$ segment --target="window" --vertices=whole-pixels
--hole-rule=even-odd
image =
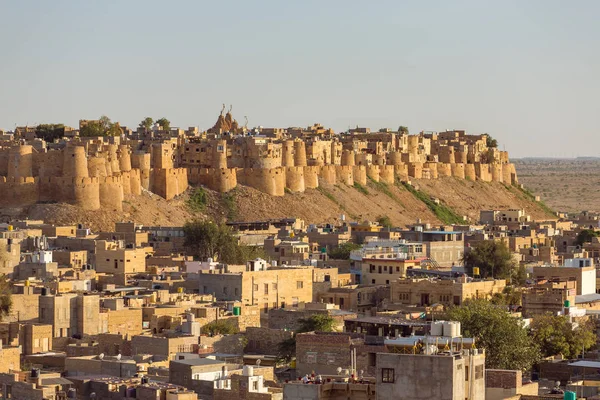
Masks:
[[[382,368],[381,373],[382,371],[382,382],[385,383],[394,383],[394,379],[395,371],[393,368]]]
[[[297,289],[303,289],[303,282],[301,281],[297,281]]]
[[[264,285],[264,294],[267,295],[269,294],[269,285],[270,284],[266,283]]]
[[[400,272],[400,267],[396,267],[396,272],[400,273],[398,272]]]
[[[258,381],[256,380],[255,379],[252,383],[252,387],[253,391],[258,391]]]
[[[208,293],[208,290],[207,286],[203,286],[203,293],[206,294]]]
[[[371,366],[376,366],[376,353],[368,353],[368,365]]]
[[[254,284],[253,287],[253,291],[258,291],[258,284]]]
[[[389,284],[390,281],[388,280],[386,280],[386,284]]]
[[[484,372],[483,365],[479,365],[475,366],[475,375],[474,379],[482,379],[484,375]]]
[[[277,290],[278,288],[278,287],[277,283],[272,283],[272,288],[273,290]]]
[[[375,284],[376,283],[374,278],[373,280],[372,278],[372,284]]]
[[[317,363],[317,353],[315,352],[307,352],[306,355],[306,363],[310,364],[314,364]]]
[[[469,381],[469,367],[467,366],[465,366],[465,381]]]
[[[299,300],[298,297],[292,297],[292,306],[294,307],[298,307]]]

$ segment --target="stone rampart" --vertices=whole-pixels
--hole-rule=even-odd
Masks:
[[[101,207],[118,211],[122,211],[122,202],[124,197],[123,190],[123,180],[121,176],[113,176],[109,177],[104,177],[100,178],[99,197]]]
[[[392,165],[383,165],[379,167],[379,178],[381,182],[388,184],[394,184],[395,182],[395,167]]]
[[[408,163],[408,176],[416,179],[421,179],[423,176],[423,163],[417,162],[410,162],[412,163]]]
[[[452,176],[452,171],[451,164],[449,163],[438,163],[437,166],[438,173],[438,177],[447,177]]]
[[[348,185],[348,186],[352,186],[354,185],[354,181],[353,166],[341,165],[342,166],[337,166],[335,167],[336,173],[336,182],[342,183]]]
[[[243,169],[239,169],[237,177],[238,182],[247,186],[249,186],[268,194],[275,196],[283,196],[285,192],[285,169],[281,168],[265,169],[260,169],[247,168]]]
[[[464,164],[465,172],[465,179],[472,180],[474,181],[477,178],[475,170],[475,165],[473,164]]]
[[[366,167],[362,165],[358,165],[353,167],[353,173],[354,183],[357,183],[364,186],[367,184],[367,174]]]
[[[356,163],[355,157],[355,153],[351,150],[343,150],[342,152],[341,161],[341,165],[344,166],[354,166]]]
[[[315,189],[319,187],[319,173],[322,167],[312,166],[304,167],[304,176],[305,188],[310,189]]]
[[[19,207],[31,205],[37,203],[39,200],[39,191],[38,180],[32,177],[12,177],[8,178],[3,176],[0,179],[0,192],[3,194],[0,197],[0,207]]]
[[[286,185],[285,183],[286,188],[292,192],[305,192],[305,168],[309,167],[303,167],[297,166],[295,167],[285,167]]]
[[[334,185],[337,183],[337,173],[336,171],[339,166],[330,165],[326,165],[322,167],[321,166],[319,173],[319,179],[323,182],[327,184]]]
[[[376,182],[380,182],[380,167],[377,165],[367,165],[366,168],[366,173],[368,177],[369,178]]]

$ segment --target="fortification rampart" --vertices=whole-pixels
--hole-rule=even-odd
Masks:
[[[124,141],[81,141],[73,140],[41,148],[35,145],[18,145],[0,148],[0,185],[5,194],[0,200],[0,206],[20,206],[42,202],[66,202],[91,210],[103,207],[121,211],[123,198],[129,195],[140,195],[145,188],[166,199],[171,199],[183,193],[189,184],[206,186],[218,192],[228,192],[240,184],[252,187],[274,196],[282,196],[287,192],[301,192],[318,187],[322,184],[365,185],[370,181],[392,184],[398,180],[419,179],[464,179],[511,184],[518,183],[514,165],[509,163],[508,154],[495,148],[487,148],[485,135],[467,136],[458,131],[435,135],[402,135],[382,133],[377,136],[364,136],[341,135],[337,137],[318,138],[253,136],[232,137],[220,136],[193,141],[165,139],[139,139]]]

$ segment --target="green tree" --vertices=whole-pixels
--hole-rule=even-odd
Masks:
[[[487,147],[493,148],[497,148],[498,146],[497,140],[493,138],[488,134],[486,134],[486,143]]]
[[[351,251],[356,250],[361,248],[361,245],[351,242],[346,242],[329,251],[329,258],[333,259],[337,259],[346,260],[350,258]]]
[[[509,249],[505,243],[492,240],[486,240],[479,243],[469,251],[464,253],[462,258],[462,262],[466,268],[467,272],[472,276],[474,267],[479,267],[479,273],[482,278],[488,278],[490,277],[504,279],[511,279],[517,272],[516,264]]]
[[[497,305],[512,306],[517,306],[521,305],[522,301],[522,290],[519,288],[511,286],[506,286],[502,293],[495,293],[490,300],[493,304]]]
[[[300,319],[299,321],[300,325],[292,337],[281,342],[278,347],[278,359],[283,362],[289,362],[295,357],[296,347],[296,336],[298,333],[315,332],[332,332],[334,329],[334,321],[331,316],[323,314],[315,314],[308,318]]]
[[[198,212],[204,211],[208,202],[208,195],[206,191],[201,187],[195,190],[190,196],[186,203],[189,208],[193,211]]]
[[[474,337],[477,347],[486,349],[486,368],[497,369],[522,370],[528,370],[540,359],[540,352],[537,344],[524,326],[521,320],[512,316],[502,307],[495,305],[488,301],[480,299],[474,299],[466,302],[461,306],[452,307],[447,312],[446,319],[461,322],[462,333],[464,337]]]
[[[569,317],[562,315],[553,315],[549,314],[541,316],[535,318],[532,324],[532,331],[535,342],[539,344],[543,356],[547,357],[561,354],[568,359],[576,358],[578,354],[588,350],[596,344],[596,335],[593,323],[589,321],[583,322],[575,326],[569,321]]]
[[[594,237],[599,237],[600,233],[592,229],[585,229],[581,231],[577,234],[576,240],[576,244],[580,246],[581,246],[586,243],[591,243]]]
[[[185,244],[191,254],[201,259],[212,258],[227,264],[243,264],[247,261],[259,257],[264,258],[264,250],[258,247],[238,245],[238,240],[229,227],[224,224],[217,224],[211,221],[191,221],[184,224]]]
[[[163,130],[168,131],[170,130],[170,121],[167,119],[163,117],[155,121]]]
[[[107,134],[101,124],[97,121],[89,121],[86,125],[80,128],[79,135],[82,137],[91,137],[104,136]]]
[[[88,121],[86,125],[81,128],[79,134],[82,137],[109,136],[120,136],[123,132],[118,122],[113,123],[106,115],[102,115],[97,121]]]
[[[139,126],[147,131],[148,131],[151,129],[154,122],[152,118],[150,117],[146,117],[145,119],[140,122]]]
[[[409,134],[409,131],[408,127],[404,126],[400,126],[398,129],[398,132],[402,134]]]
[[[58,139],[63,137],[65,133],[65,128],[64,124],[41,124],[36,127],[36,137],[44,140],[48,142],[54,142],[55,139]]]
[[[235,326],[228,322],[224,320],[217,320],[209,323],[205,325],[201,328],[201,333],[206,334],[211,336],[218,335],[224,335],[235,334],[239,332],[239,331]]]
[[[111,123],[108,129],[105,134],[107,136],[120,136],[122,133],[123,135],[123,130],[121,128],[119,123],[117,122],[113,123]]]
[[[382,226],[386,228],[392,228],[393,226],[392,222],[389,216],[385,215],[381,215],[377,217],[376,221]]]

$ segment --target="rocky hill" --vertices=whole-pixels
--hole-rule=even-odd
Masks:
[[[388,216],[395,225],[414,224],[418,219],[435,224],[460,222],[464,215],[468,221],[476,222],[481,209],[525,208],[535,219],[554,219],[554,214],[542,203],[536,202],[529,192],[516,186],[501,183],[474,181],[445,177],[435,180],[412,180],[412,186],[398,183],[392,185],[370,181],[365,185],[348,186],[343,184],[331,185],[324,184],[316,189],[308,189],[303,193],[287,193],[282,197],[271,196],[252,188],[240,185],[229,193],[218,193],[205,188],[200,189],[205,193],[203,203],[196,207],[190,207],[190,199],[198,189],[192,187],[185,193],[169,201],[148,192],[137,195],[129,195],[125,198],[122,211],[104,208],[92,211],[65,204],[39,204],[22,208],[2,209],[3,219],[13,216],[27,217],[31,219],[43,219],[51,223],[68,224],[83,223],[95,230],[107,230],[112,228],[117,221],[132,220],[145,225],[180,225],[193,218],[212,218],[220,220],[250,221],[291,217],[301,218],[310,223],[336,222],[343,213],[350,220],[374,220],[380,216]]]

